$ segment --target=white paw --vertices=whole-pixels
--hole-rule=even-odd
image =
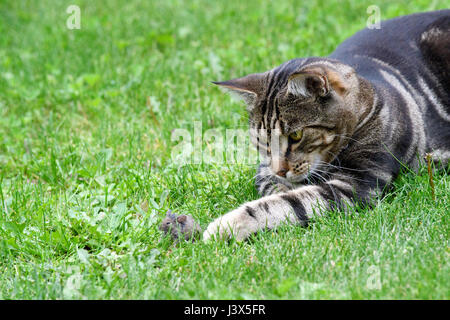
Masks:
[[[256,226],[256,222],[251,220],[245,213],[243,209],[239,208],[218,218],[209,224],[203,234],[203,241],[208,241],[212,239],[229,239],[232,237],[239,241],[246,239],[250,234],[256,231],[255,224]]]

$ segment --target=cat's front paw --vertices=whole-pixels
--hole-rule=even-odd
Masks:
[[[245,209],[239,208],[218,218],[209,224],[207,228],[203,234],[203,240],[208,241],[212,239],[229,239],[232,237],[239,241],[246,239],[250,234],[256,231],[257,227],[256,222],[251,220],[247,214],[245,214]]]

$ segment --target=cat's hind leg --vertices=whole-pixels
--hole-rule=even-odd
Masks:
[[[438,78],[440,83],[447,92],[450,90],[450,16],[446,16],[438,19],[426,27],[418,40],[418,44],[428,66]],[[450,108],[449,104],[446,108]]]

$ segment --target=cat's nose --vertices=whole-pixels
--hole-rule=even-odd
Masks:
[[[286,177],[286,174],[288,170],[283,168],[283,169],[280,170],[276,172],[276,175],[283,177]]]
[[[277,158],[273,158],[272,161],[271,165],[272,171],[273,172],[277,175],[281,177],[286,177],[286,173],[289,171],[289,167],[287,161],[283,159]]]

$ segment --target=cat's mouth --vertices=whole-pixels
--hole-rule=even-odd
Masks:
[[[292,172],[293,171],[288,171],[286,174],[286,180],[291,183],[296,184],[300,183],[306,180],[307,179],[310,172],[307,172],[299,175]]]
[[[316,170],[318,166],[316,162],[315,162],[311,164],[308,164],[307,168],[300,173],[295,173],[295,171],[291,170],[287,171],[285,179],[289,182],[294,184],[298,184],[308,180],[310,177],[312,178],[317,176],[318,174]]]

